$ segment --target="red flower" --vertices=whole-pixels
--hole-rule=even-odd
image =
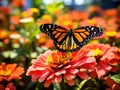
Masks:
[[[31,65],[27,71],[27,75],[30,76],[32,76],[32,81],[35,81],[37,78],[39,82],[44,82],[44,86],[47,87],[49,87],[51,83],[59,83],[63,80],[62,79],[63,76],[67,84],[71,86],[75,84],[75,80],[74,80],[76,76],[78,76],[83,79],[89,78],[88,77],[88,76],[86,72],[87,70],[87,72],[93,70],[95,65],[96,65],[95,60],[95,58],[93,57],[88,57],[87,55],[89,51],[90,50],[85,49],[81,49],[77,52],[71,53],[72,52],[64,53],[56,51],[51,51],[49,50],[37,57],[37,59],[33,60],[32,61],[32,67]]]
[[[16,87],[12,84],[14,83],[8,83],[6,87],[4,85],[0,85],[0,90],[16,90]],[[5,88],[4,89],[4,87],[5,87]]]
[[[20,75],[24,73],[24,69],[21,67],[17,67],[16,68],[17,64],[7,64],[6,66],[6,63],[1,63],[0,68],[0,81],[5,80],[9,81],[13,79],[20,79]]]
[[[103,77],[101,76],[104,76],[107,72],[112,71],[113,71],[117,70],[117,66],[119,62],[120,58],[120,55],[117,54],[118,50],[118,48],[116,47],[111,47],[110,45],[106,44],[89,44],[84,47],[90,49],[90,54],[89,52],[88,56],[94,56],[96,58],[96,62],[97,64],[95,68],[95,71],[92,72],[92,77],[96,77],[96,75],[97,75],[99,79]]]

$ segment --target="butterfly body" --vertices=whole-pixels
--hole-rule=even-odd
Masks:
[[[87,41],[93,37],[96,37],[102,35],[103,32],[102,29],[94,26],[86,26],[74,29],[67,29],[63,27],[59,26],[55,24],[42,24],[40,27],[41,32],[45,33],[52,39],[53,39],[55,46],[57,49],[63,52],[72,52],[77,50],[81,48]]]

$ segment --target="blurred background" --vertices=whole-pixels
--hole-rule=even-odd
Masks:
[[[75,9],[82,10],[86,8],[86,4],[87,6],[90,5],[100,5],[103,9],[116,8],[119,4],[120,6],[120,0],[56,0],[56,1],[61,2],[63,2],[65,5],[66,6],[70,8],[71,9]],[[24,10],[31,7],[36,6],[35,4],[36,2],[39,6],[40,2],[41,4],[45,4],[46,5],[54,2],[55,0],[33,0],[35,1],[31,0],[23,0],[25,1],[21,0],[24,2],[26,2],[26,5],[24,6],[23,7]],[[9,4],[9,2],[13,1],[11,0],[0,0],[0,6],[8,6]]]
[[[26,76],[27,69],[28,69],[31,64],[31,60],[41,54],[45,52],[46,50],[51,49],[51,50],[55,49],[54,46],[53,41],[46,35],[40,32],[39,26],[42,24],[47,23],[55,23],[59,25],[67,27],[68,26],[74,28],[82,26],[91,25],[98,26],[102,27],[104,31],[103,35],[99,38],[91,40],[89,43],[106,43],[119,48],[120,50],[120,0],[0,0],[0,64],[2,65],[3,61],[7,64],[11,64],[15,63],[19,66],[23,67],[25,72],[21,75],[21,79],[15,79],[11,80],[11,81],[15,86],[18,90],[52,90],[51,87],[47,89],[46,89],[42,86],[44,85],[37,82],[31,82],[31,77]],[[5,88],[10,81],[5,81],[1,79],[0,80],[0,86],[3,84]],[[0,72],[0,77],[2,76]]]

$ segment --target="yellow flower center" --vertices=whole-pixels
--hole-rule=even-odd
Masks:
[[[0,70],[0,76],[5,76],[3,77],[7,76],[10,76],[11,72],[11,70],[9,69],[5,69],[7,70]]]
[[[94,54],[91,55],[95,56],[99,56],[103,54],[103,52],[99,49],[98,48],[90,51]]]
[[[115,31],[107,31],[106,34],[108,37],[113,37],[117,35],[117,32]]]
[[[53,68],[58,68],[62,67],[62,66],[67,64],[72,58],[72,56],[71,52],[67,52],[69,53],[65,53],[61,55],[60,55],[56,53],[53,53],[47,57],[46,61],[50,67],[51,66]]]

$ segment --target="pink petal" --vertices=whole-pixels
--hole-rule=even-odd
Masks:
[[[67,69],[71,67],[71,66],[72,65],[68,65],[63,68]]]
[[[37,71],[33,73],[32,76],[32,81],[34,82],[37,78],[41,76],[41,72],[37,72]]]
[[[54,81],[53,79],[53,83],[60,83],[62,80],[62,76],[55,76]]]
[[[56,72],[55,75],[59,76],[59,75],[67,73],[66,72],[66,70],[60,70]]]
[[[99,79],[102,79],[100,78],[106,74],[106,70],[104,68],[100,67],[99,69],[97,68],[96,67],[96,72]]]
[[[103,68],[104,66],[104,69],[109,70],[111,70],[113,68],[107,64],[109,63],[103,62],[100,63]]]
[[[83,79],[87,79],[88,77],[89,76],[85,73],[80,71],[76,74],[81,78]]]
[[[95,62],[91,62],[93,63],[87,63],[79,67],[92,71],[90,70],[94,70],[97,63]]]
[[[44,73],[40,73],[42,74],[39,79],[39,82],[43,82],[49,74],[51,72],[47,71],[42,72]]]
[[[49,87],[51,83],[51,80],[47,80],[46,82],[45,80],[44,87]]]
[[[46,80],[48,80],[52,79],[55,75],[55,73],[51,73],[47,78]]]
[[[71,68],[67,70],[68,72],[72,74],[76,74],[78,71],[78,69],[71,69]]]
[[[69,86],[73,86],[75,83],[76,82],[72,79],[73,80],[66,80],[66,82]]]
[[[76,75],[68,73],[67,73],[64,75],[66,80],[71,80],[76,77]]]

